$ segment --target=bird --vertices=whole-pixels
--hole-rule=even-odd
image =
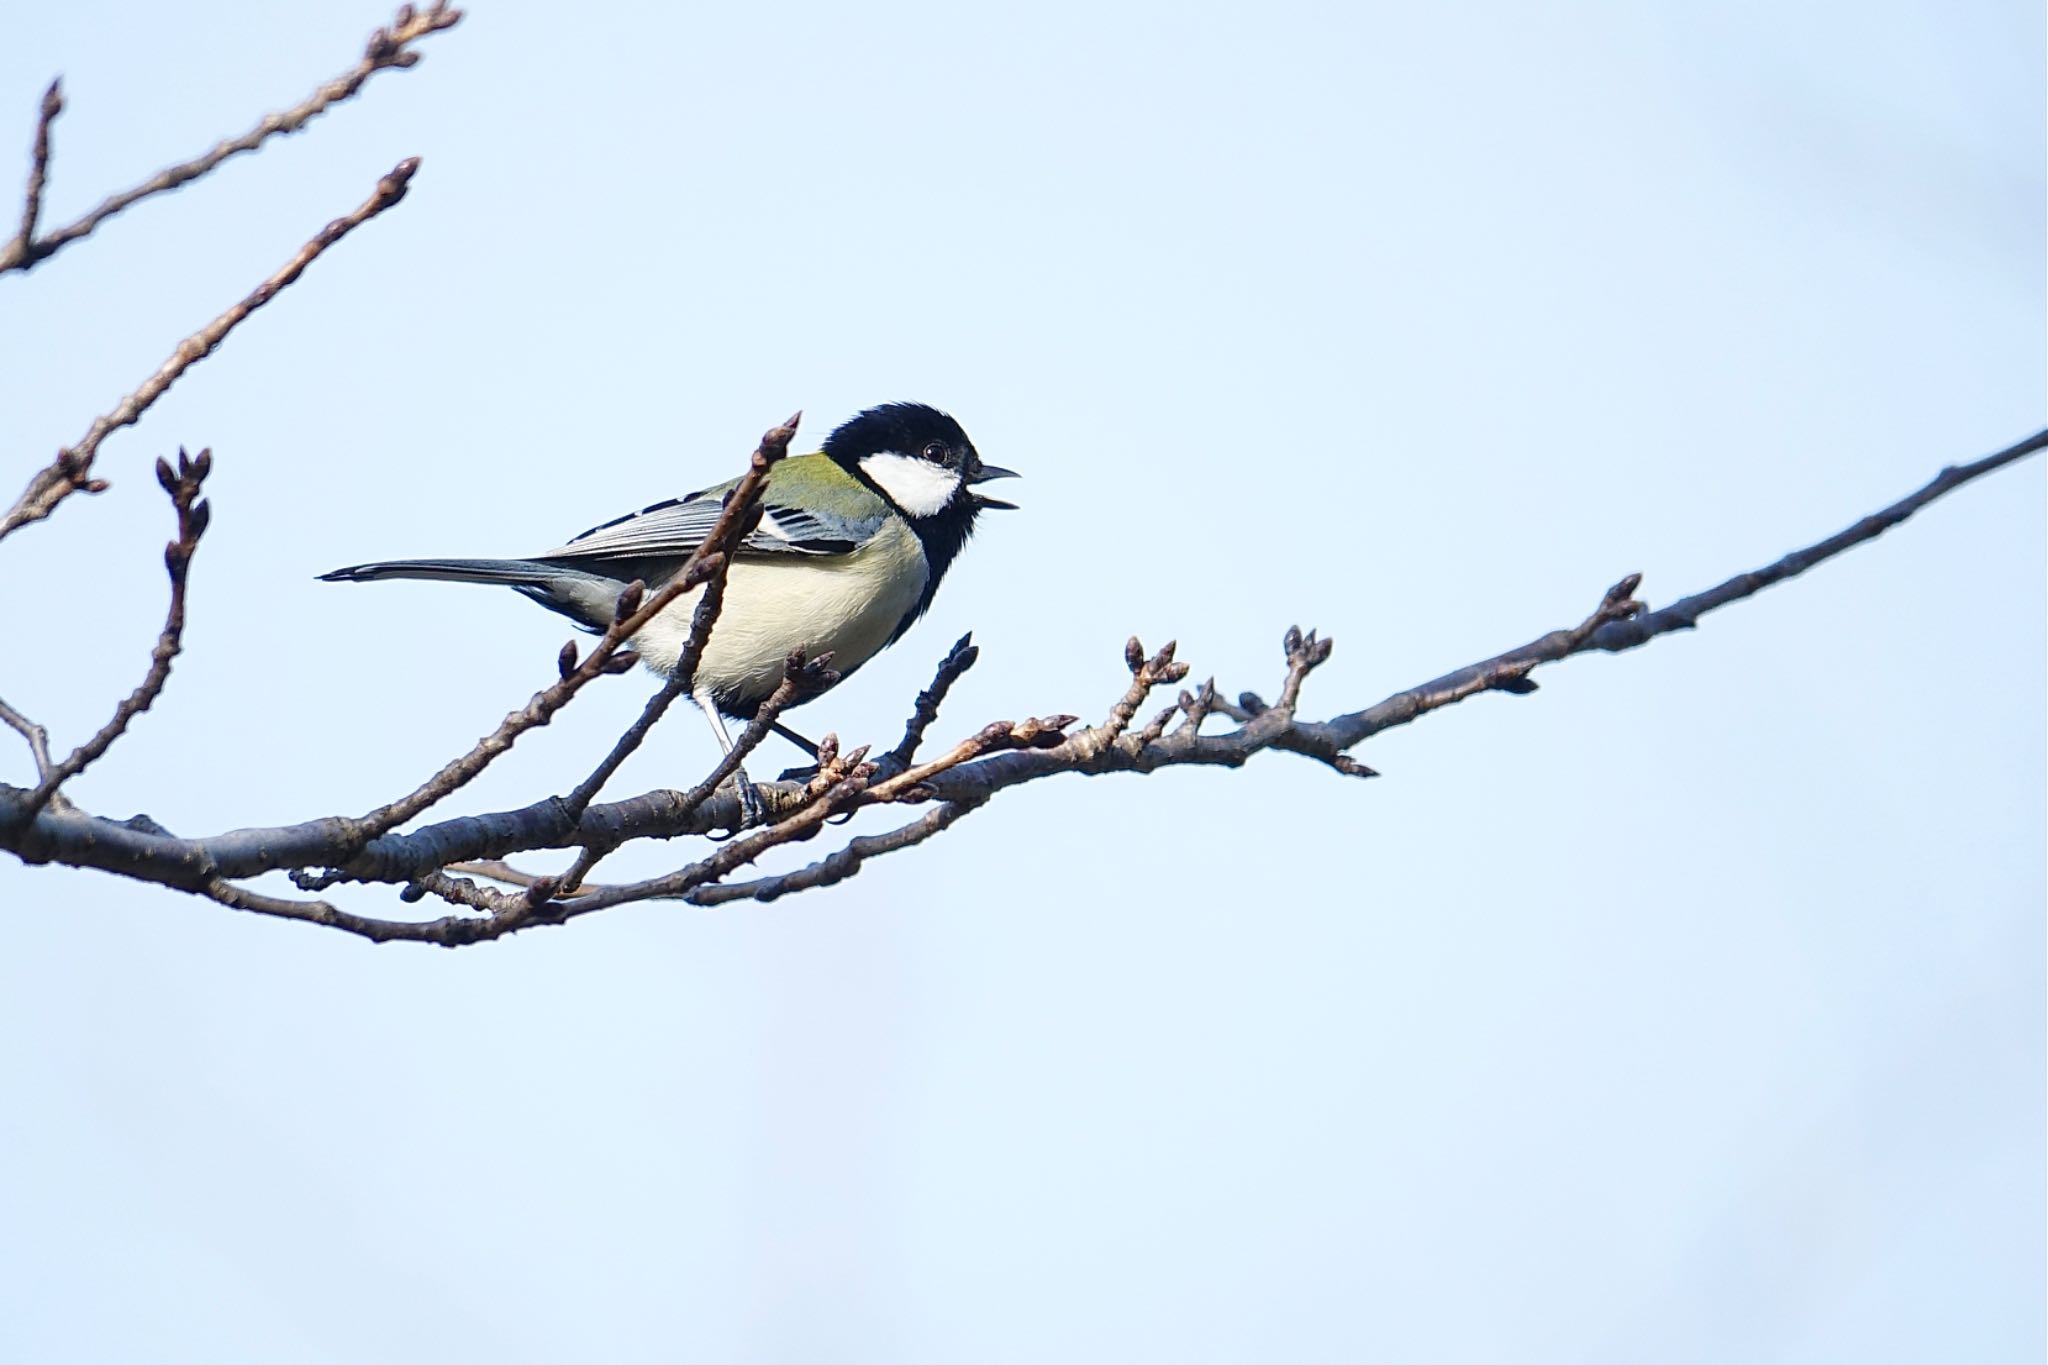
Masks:
[[[1017,505],[987,496],[979,486],[1016,472],[986,463],[956,419],[922,402],[894,402],[866,409],[835,428],[817,452],[783,459],[768,473],[759,525],[742,539],[728,569],[722,608],[689,686],[725,755],[735,747],[724,718],[751,719],[782,681],[793,649],[813,659],[827,653],[840,681],[904,635],[930,607],[937,589],[985,510],[1014,510]],[[423,558],[362,563],[319,575],[323,581],[436,580],[503,585],[597,633],[611,625],[620,592],[636,579],[653,593],[679,573],[712,528],[737,478],[606,521],[539,555],[517,559]],[[684,648],[702,587],[683,594],[629,640],[653,672],[672,677]],[[744,828],[763,822],[766,813],[743,769],[736,773]],[[780,734],[814,749],[778,724]]]

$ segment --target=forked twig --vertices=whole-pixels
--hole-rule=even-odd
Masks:
[[[404,4],[390,25],[373,31],[361,59],[350,70],[318,87],[307,99],[289,109],[268,115],[244,135],[223,141],[199,156],[166,168],[135,187],[113,194],[80,218],[39,238],[34,235],[50,158],[50,127],[64,103],[59,80],[51,82],[42,102],[20,232],[0,248],[0,274],[29,269],[96,230],[103,222],[145,199],[174,190],[205,175],[234,156],[256,150],[272,137],[298,131],[314,118],[356,94],[371,75],[381,70],[410,68],[420,59],[413,45],[426,36],[454,26],[464,16],[444,0],[437,0],[423,10]]]

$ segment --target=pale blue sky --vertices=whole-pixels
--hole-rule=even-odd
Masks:
[[[1276,754],[1243,770],[1037,784],[831,892],[714,912],[642,906],[458,954],[368,945],[100,877],[0,865],[0,1358],[25,1361],[2038,1361],[2043,1351],[2044,481],[2039,461],[1971,487],[1875,545],[1643,652],[1549,669],[1534,698],[1486,697],[1370,743],[1371,785]],[[867,403],[917,397],[956,412],[1027,508],[985,529],[907,641],[801,717],[854,739],[888,738],[946,644],[971,626],[985,651],[941,726],[1110,705],[1133,630],[1235,689],[1272,690],[1289,621],[1336,636],[1307,709],[1343,711],[1578,618],[1627,570],[1662,602],[1821,535],[2043,422],[2043,22],[2038,6],[1949,4],[604,7],[591,14],[489,0],[359,101],[0,287],[7,478],[19,480],[407,154],[425,158],[410,200],[339,247],[102,455],[114,489],[0,545],[0,693],[75,743],[137,679],[161,616],[167,511],[146,466],[182,442],[217,452],[186,655],[162,701],[74,791],[90,807],[195,833],[362,809],[409,787],[547,679],[563,628],[513,595],[438,586],[330,587],[316,572],[387,554],[529,552],[621,510],[731,475],[763,428],[800,405],[812,437]],[[73,3],[19,14],[0,53],[0,148],[26,148],[42,83],[64,73],[52,221],[292,101],[352,59],[375,6]],[[574,783],[646,695],[637,675],[586,697],[462,795],[461,811],[519,803]],[[619,795],[696,776],[709,742],[685,717],[627,765]],[[606,866],[653,872],[683,855],[657,847]]]

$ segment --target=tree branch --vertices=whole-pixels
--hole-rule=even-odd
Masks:
[[[99,493],[109,485],[90,473],[100,445],[113,432],[135,423],[189,368],[212,353],[235,327],[300,277],[310,263],[355,228],[401,201],[420,160],[410,157],[381,179],[370,197],[351,214],[330,223],[253,292],[180,344],[157,371],[107,415],[97,418],[77,446],[61,449],[50,465],[36,473],[11,509],[0,520],[0,540],[27,524],[47,518],[65,498],[78,491]]]
[[[48,736],[45,728],[0,699],[0,721],[21,735],[28,745],[35,768],[38,784],[48,778],[54,767],[48,747]],[[61,803],[61,795],[53,794],[52,800]]]
[[[141,684],[117,706],[114,715],[101,729],[58,764],[47,765],[47,753],[39,757],[42,776],[14,819],[32,818],[52,800],[60,786],[102,756],[125,731],[135,717],[152,706],[168,681],[173,662],[181,650],[190,562],[210,519],[210,505],[199,498],[200,488],[211,467],[211,452],[203,449],[195,459],[180,451],[176,470],[164,459],[157,462],[157,478],[174,503],[178,536],[165,546],[164,557],[170,584],[170,598],[164,625],[151,654],[151,663]]]
[[[19,257],[25,261],[30,253],[41,209],[51,149],[50,140],[52,124],[64,106],[60,79],[52,79],[41,100],[19,230],[15,241],[8,247],[0,250],[0,270],[5,270],[8,258]]]
[[[1636,648],[1666,633],[1695,628],[1700,617],[1802,573],[1900,524],[1939,497],[2048,446],[2048,429],[1973,463],[1946,467],[1926,485],[1836,534],[1784,556],[1765,568],[1740,574],[1653,612],[1615,598],[1630,596],[1641,581],[1636,574],[1611,588],[1599,611],[1575,629],[1550,633],[1525,645],[1392,696],[1364,710],[1337,717],[1321,726],[1302,727],[1307,739],[1347,749],[1370,736],[1487,690],[1534,691],[1536,685],[1525,676],[1535,667],[1590,650],[1618,652]]]
[[[939,710],[951,688],[978,660],[979,651],[972,643],[972,632],[961,636],[941,662],[931,684],[918,695],[902,739],[885,757],[884,766],[893,771],[899,771],[909,766],[922,743],[927,729],[936,721]]]
[[[274,136],[296,132],[320,114],[355,95],[372,74],[387,69],[412,67],[420,59],[412,45],[430,34],[455,26],[464,15],[443,0],[437,0],[422,11],[408,3],[400,8],[391,25],[373,31],[361,59],[350,70],[320,86],[302,103],[266,117],[241,137],[224,140],[202,155],[164,169],[139,185],[110,196],[84,216],[37,239],[34,233],[49,161],[49,128],[63,104],[59,82],[53,81],[42,103],[20,233],[0,249],[0,273],[28,270],[66,246],[91,234],[100,224],[146,198],[174,190],[205,175],[234,156],[256,150]]]
[[[965,641],[947,655],[914,712],[904,742],[877,764],[822,744],[820,771],[806,783],[762,784],[758,789],[776,820],[661,878],[572,892],[573,881],[520,874],[500,860],[523,851],[570,847],[599,855],[635,838],[670,838],[732,827],[738,804],[731,794],[660,791],[571,813],[565,800],[550,799],[516,810],[445,820],[408,834],[383,833],[364,841],[355,822],[340,818],[181,840],[143,817],[120,823],[57,807],[32,809],[33,791],[0,784],[0,844],[30,863],[55,861],[161,883],[256,912],[322,924],[378,941],[399,939],[457,946],[646,899],[681,897],[702,905],[766,899],[844,880],[868,859],[928,840],[1004,788],[1060,773],[1146,772],[1179,765],[1237,766],[1269,748],[1293,752],[1359,776],[1371,772],[1345,752],[1370,736],[1486,691],[1531,693],[1533,669],[1591,650],[1618,652],[1694,625],[1706,612],[1752,596],[1880,534],[1956,488],[2048,446],[2047,430],[1993,456],[1945,470],[1930,483],[1841,532],[1653,612],[1635,599],[1639,576],[1624,577],[1581,622],[1357,710],[1318,723],[1295,715],[1309,677],[1330,655],[1330,641],[1290,628],[1285,639],[1286,671],[1273,705],[1248,692],[1231,704],[1208,682],[1135,730],[1132,725],[1151,692],[1186,675],[1169,647],[1149,656],[1134,639],[1126,648],[1131,681],[1102,724],[1068,732],[1070,716],[986,726],[927,764],[908,764],[946,689],[973,660]],[[308,867],[330,871],[294,877],[312,890],[346,880],[401,885],[408,900],[433,893],[463,912],[424,922],[356,916],[321,901],[282,901],[229,885],[235,879]],[[880,835],[862,836],[805,868],[732,884],[724,879],[774,848],[815,838],[833,817],[877,804],[940,802],[918,819]],[[516,895],[469,883],[455,873],[477,872],[524,888]],[[1235,722],[1226,733],[1202,733],[1211,716]],[[34,727],[8,721],[32,740]]]
[[[768,902],[790,893],[832,885],[854,876],[868,859],[917,845],[945,830],[977,806],[947,801],[907,824],[880,835],[856,837],[836,853],[792,872],[741,883],[723,883],[697,887],[684,896],[690,904],[709,907],[747,899]]]

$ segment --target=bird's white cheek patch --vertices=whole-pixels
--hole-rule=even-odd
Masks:
[[[860,462],[862,470],[907,514],[913,517],[929,516],[943,510],[960,485],[957,473],[921,458],[892,452],[885,452],[864,457]]]

